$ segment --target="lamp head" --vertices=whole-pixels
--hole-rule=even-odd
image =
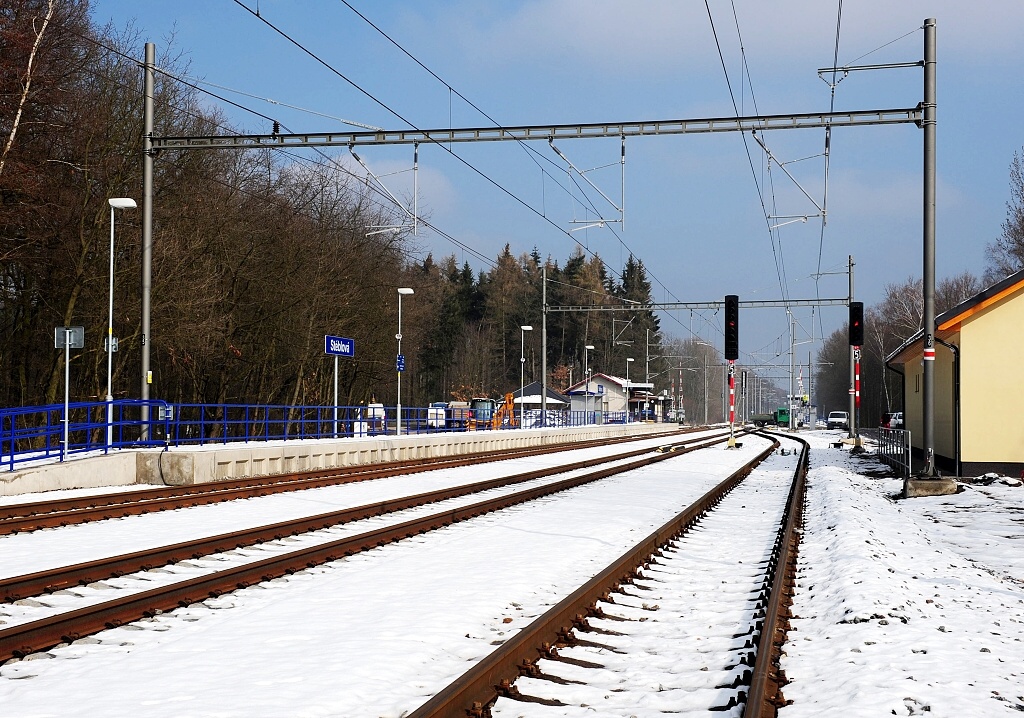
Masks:
[[[526,331],[532,331],[533,327],[530,325],[521,325],[521,330]]]
[[[403,288],[398,288],[397,290],[399,294],[404,295],[410,295],[414,294],[414,290],[411,288],[405,287]]]
[[[107,200],[111,207],[115,209],[134,209],[138,207],[134,199],[130,198],[111,198]]]

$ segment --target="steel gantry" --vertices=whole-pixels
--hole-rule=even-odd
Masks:
[[[922,107],[916,108],[730,117],[549,125],[530,125],[507,127],[390,130],[345,132],[171,137],[152,137],[152,150],[235,149],[314,147],[349,147],[378,145],[443,144],[466,142],[525,141],[714,133],[865,126],[915,123],[920,126],[924,116]]]
[[[341,146],[351,148],[358,146],[434,143],[442,147],[450,143],[492,141],[525,141],[715,133],[889,125],[912,123],[924,130],[924,279],[925,359],[933,359],[934,286],[935,76],[935,19],[925,19],[925,61],[916,64],[925,67],[924,100],[913,108],[665,120],[472,128],[377,130],[344,132],[172,137],[154,137],[155,44],[145,43],[143,163],[142,334],[143,349],[141,358],[142,398],[149,398],[150,373],[150,310],[153,183],[153,161],[163,150],[252,149]],[[923,402],[926,475],[933,476],[932,362],[925,361]],[[542,369],[543,380],[542,409],[546,411],[546,311],[567,311],[571,309],[547,307],[545,290]],[[719,302],[652,305],[642,308],[718,308]],[[744,306],[794,306],[812,301],[746,303]],[[142,438],[148,437],[149,407],[142,406]],[[840,304],[849,300],[815,300],[814,304]],[[843,73],[868,67],[835,68]],[[601,309],[608,311],[629,311],[629,307]]]

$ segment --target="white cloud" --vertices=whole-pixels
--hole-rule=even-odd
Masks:
[[[575,68],[584,63],[610,78],[632,77],[636,72],[661,75],[719,67],[717,51],[704,3],[661,0],[628,3],[611,0],[530,0],[516,4],[449,4],[440,12],[446,17],[419,18],[424,27],[429,22],[434,42],[455,48],[482,70],[511,66],[535,73],[537,66],[557,72],[561,61],[571,57]],[[839,62],[849,62],[909,32],[914,34],[891,47],[872,55],[865,62],[921,59],[923,39],[918,29],[925,17],[937,17],[939,61],[988,61],[1018,56],[1019,29],[1024,23],[1024,3],[1006,0],[968,4],[961,0],[866,0],[844,4]],[[711,3],[717,34],[730,67],[738,62],[737,19],[752,71],[770,71],[793,64],[823,66],[832,63],[837,15],[836,3],[807,0],[772,2],[737,0],[735,20],[731,4],[717,0]]]

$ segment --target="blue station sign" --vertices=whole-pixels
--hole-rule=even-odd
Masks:
[[[355,344],[353,339],[328,335],[325,335],[325,353],[328,355],[351,357],[355,357]]]

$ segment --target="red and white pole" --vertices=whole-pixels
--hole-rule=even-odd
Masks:
[[[860,347],[855,347],[855,407],[859,412],[860,404],[860,359],[861,355],[860,351]]]
[[[730,360],[729,363],[729,418],[730,428],[733,425],[735,416],[735,368],[734,361]]]
[[[728,448],[735,448],[736,444],[734,436],[735,404],[735,364],[734,360],[729,360],[728,382],[729,388],[729,419],[730,437],[728,443]]]

